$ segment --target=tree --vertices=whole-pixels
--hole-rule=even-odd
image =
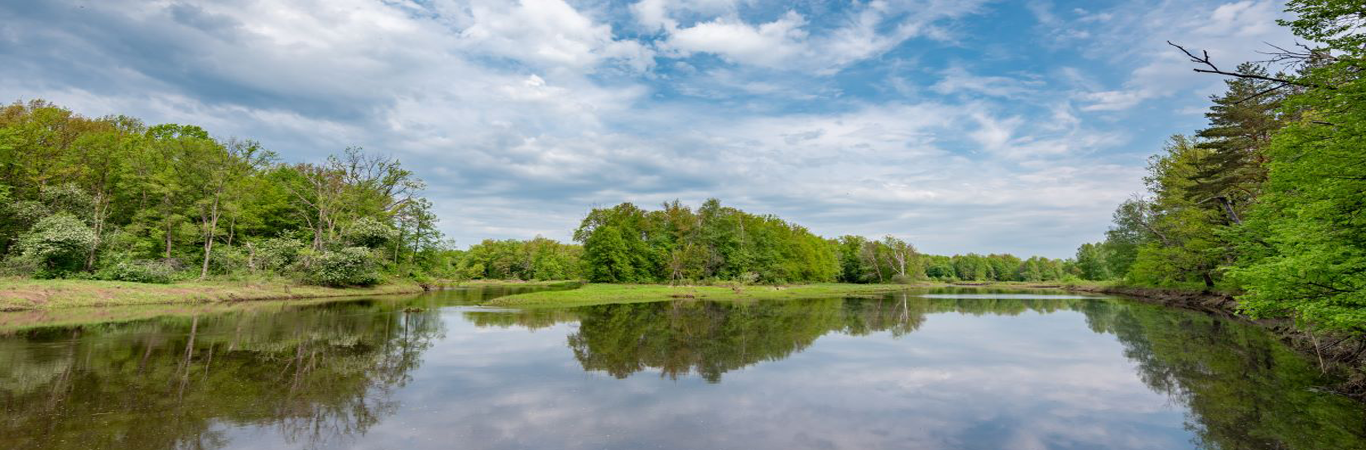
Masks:
[[[888,235],[881,242],[882,246],[886,248],[886,253],[896,274],[894,280],[901,282],[906,282],[923,278],[923,267],[920,262],[919,257],[913,246],[898,238]]]
[[[197,213],[203,246],[203,255],[199,279],[207,277],[214,244],[219,232],[219,222],[224,209],[237,209],[237,194],[246,189],[244,182],[251,174],[270,163],[274,155],[261,149],[257,142],[232,140],[222,145],[208,145],[191,147],[193,153],[185,155],[185,161],[190,162],[181,172],[185,176],[195,178],[186,184],[196,187],[194,206]]]
[[[621,234],[615,226],[607,225],[596,229],[584,244],[585,259],[588,265],[588,276],[590,281],[601,282],[630,282],[636,279],[635,269],[632,265],[628,247]]]
[[[1102,243],[1086,243],[1078,248],[1075,258],[1075,263],[1080,272],[1080,278],[1087,280],[1107,280],[1113,277],[1108,262],[1108,255],[1106,246]]]
[[[1196,183],[1187,194],[1190,200],[1198,204],[1211,202],[1222,207],[1228,224],[1240,224],[1243,212],[1257,197],[1266,178],[1266,148],[1274,132],[1282,126],[1281,116],[1277,111],[1283,97],[1277,92],[1266,93],[1277,83],[1253,78],[1234,78],[1226,81],[1227,89],[1223,94],[1210,97],[1214,104],[1206,115],[1210,121],[1209,127],[1197,133],[1197,137],[1203,140],[1195,146],[1208,150],[1199,172],[1193,177]],[[1257,64],[1244,63],[1237,68],[1238,73],[1266,75],[1266,70]]]
[[[373,275],[400,268],[377,264],[405,257],[401,268],[414,275],[448,262],[449,250],[441,246],[430,203],[416,195],[424,185],[394,159],[367,154],[354,147],[319,164],[282,165],[274,163],[272,154],[250,140],[216,140],[205,130],[194,125],[164,124],[147,127],[136,119],[123,116],[87,118],[40,100],[0,107],[0,184],[5,192],[0,217],[0,254],[22,264],[18,238],[39,236],[34,227],[46,218],[62,213],[81,222],[91,234],[74,267],[63,255],[61,264],[47,272],[118,279],[167,280],[167,273],[183,270],[182,260],[199,258],[194,271],[201,279],[221,268],[226,274],[238,268],[296,276],[295,262],[310,263],[327,252],[336,252],[350,244],[342,242],[358,223],[384,229],[404,228],[404,236],[384,241],[395,245],[391,259],[377,259]],[[288,258],[271,257],[275,243],[313,240],[308,252],[293,251]],[[44,226],[55,226],[52,218]]]

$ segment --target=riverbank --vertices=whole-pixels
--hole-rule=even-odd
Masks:
[[[107,307],[178,304],[192,305],[210,303],[390,295],[420,293],[426,291],[464,287],[497,285],[534,286],[557,284],[565,281],[528,282],[524,281],[482,280],[467,281],[397,282],[370,287],[336,288],[301,284],[287,281],[212,281],[159,284],[88,280],[42,280],[11,278],[0,280],[0,311],[37,311],[70,308]]]
[[[511,295],[490,300],[486,305],[524,308],[582,306],[602,304],[647,302],[674,299],[737,300],[762,299],[785,299],[865,295],[896,291],[912,287],[927,287],[920,285],[887,285],[820,283],[785,286],[750,285],[746,286],[679,286],[644,284],[587,284],[577,289],[539,292]]]
[[[1088,284],[1063,287],[1068,291],[1117,295],[1135,300],[1167,306],[1195,310],[1256,324],[1268,330],[1300,353],[1316,361],[1324,372],[1334,375],[1343,381],[1331,387],[1333,391],[1366,403],[1366,339],[1338,334],[1308,332],[1296,326],[1293,321],[1285,319],[1256,319],[1246,316],[1239,310],[1236,298],[1228,293],[1208,291],[1197,291],[1104,284]]]
[[[404,294],[423,292],[427,289],[415,282],[394,283],[362,288],[337,288],[306,285],[282,281],[258,282],[236,281],[213,281],[158,284],[89,280],[56,280],[0,279],[0,311],[42,310],[68,308],[127,306],[159,304],[199,304],[203,303],[293,299]]]

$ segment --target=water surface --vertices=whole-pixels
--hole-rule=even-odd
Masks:
[[[1202,314],[1106,298],[1027,292],[964,290],[907,291],[876,299],[824,299],[726,303],[685,300],[561,309],[493,310],[475,305],[507,290],[473,290],[198,314],[99,325],[32,329],[0,336],[0,448],[494,448],[686,448],[709,449],[873,448],[980,449],[1013,448],[1363,448],[1363,407],[1327,392],[1316,366],[1255,327]]]

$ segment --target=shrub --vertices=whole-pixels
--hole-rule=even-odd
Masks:
[[[144,261],[122,261],[103,269],[97,274],[97,278],[105,280],[163,284],[173,282],[176,270],[171,263],[164,261]]]
[[[348,247],[338,250],[324,252],[313,260],[309,280],[314,283],[329,286],[367,286],[377,284],[381,281],[377,271],[377,261],[370,249],[363,247]]]
[[[263,240],[255,245],[255,253],[253,257],[253,263],[257,269],[278,272],[296,262],[305,246],[302,240],[282,237]]]
[[[54,212],[65,212],[81,217],[85,217],[91,215],[94,209],[95,203],[93,196],[74,183],[65,183],[57,185],[51,185],[41,188],[40,196],[44,203]]]
[[[95,233],[84,222],[69,213],[60,213],[40,219],[30,231],[19,239],[18,246],[23,257],[35,259],[42,267],[41,272],[49,276],[59,276],[64,272],[80,270],[85,261],[85,257],[96,240]]]
[[[43,269],[42,261],[35,257],[25,255],[17,253],[11,255],[0,264],[0,275],[9,276],[24,276],[29,277],[33,276]]]
[[[226,274],[241,270],[247,267],[246,263],[247,255],[239,248],[235,246],[221,246],[214,249],[210,256],[209,263],[210,272],[216,274]]]
[[[347,230],[345,234],[346,239],[351,245],[373,249],[382,247],[397,238],[397,232],[389,225],[373,218],[365,217],[354,222]]]

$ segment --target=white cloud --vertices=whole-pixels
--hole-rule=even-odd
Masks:
[[[735,20],[717,19],[674,31],[663,47],[685,56],[695,52],[711,53],[719,55],[733,62],[773,68],[784,67],[793,58],[801,53],[806,33],[801,28],[806,22],[798,13],[789,12],[782,17],[774,21],[757,25],[749,25]]]
[[[940,73],[940,80],[931,86],[931,90],[941,94],[974,93],[997,97],[1014,97],[1037,92],[1043,83],[1037,80],[1023,80],[1018,78],[1001,76],[982,76],[973,74],[960,65],[952,65]]]
[[[1103,89],[1077,93],[1077,100],[1084,102],[1083,111],[1120,111],[1135,107],[1149,100],[1184,95],[1199,100],[1219,89],[1222,83],[1215,77],[1194,75],[1191,70],[1194,65],[1176,49],[1166,44],[1168,40],[1198,51],[1208,51],[1214,60],[1230,68],[1242,62],[1266,60],[1264,43],[1284,44],[1295,41],[1287,30],[1276,25],[1276,19],[1284,17],[1279,2],[1272,0],[1245,0],[1231,3],[1201,4],[1167,1],[1155,5],[1129,5],[1112,12],[1081,15],[1076,21],[1058,26],[1089,29],[1096,37],[1085,48],[1089,57],[1132,65],[1132,70],[1120,89]]]
[[[610,25],[596,22],[561,0],[523,0],[515,4],[500,1],[476,2],[468,7],[468,17],[449,19],[459,23],[470,23],[460,33],[462,47],[470,51],[487,53],[549,67],[565,66],[576,69],[590,69],[606,61],[619,61],[637,71],[644,71],[653,65],[653,52],[636,41],[615,39]]]
[[[812,70],[822,74],[832,74],[853,63],[877,57],[909,39],[920,37],[938,40],[951,39],[946,31],[936,26],[939,21],[965,16],[977,12],[983,0],[961,1],[934,0],[893,2],[878,0],[853,5],[853,10],[837,22],[840,26],[817,33],[808,30],[808,19],[791,9],[769,22],[747,23],[735,15],[731,2],[704,2],[683,7],[656,0],[646,0],[634,5],[633,10],[640,23],[650,29],[662,30],[668,37],[658,46],[668,55],[685,57],[695,53],[711,53],[737,64],[792,70]],[[719,16],[690,25],[682,25],[671,14],[685,10],[694,12],[723,11]]]
[[[315,159],[351,144],[396,155],[427,180],[445,231],[466,245],[484,237],[566,237],[588,207],[630,200],[647,206],[676,198],[695,203],[711,196],[759,213],[774,213],[825,234],[902,235],[931,252],[1006,251],[1066,256],[1079,240],[1099,238],[1113,205],[1140,187],[1141,160],[1111,157],[1143,131],[1106,122],[1154,99],[1208,88],[1219,81],[1194,75],[1164,39],[1188,42],[1232,63],[1250,42],[1282,32],[1258,28],[1276,16],[1273,2],[1185,5],[1174,2],[1086,12],[1047,11],[1060,27],[1083,27],[1097,38],[1078,48],[1087,61],[1055,69],[988,70],[997,62],[962,58],[944,67],[901,51],[911,39],[930,52],[982,44],[954,34],[954,21],[984,10],[982,3],[941,0],[861,2],[824,16],[785,4],[721,1],[678,2],[646,0],[620,7],[549,0],[409,3],[338,0],[253,1],[188,6],[126,0],[76,5],[50,1],[15,10],[0,26],[0,56],[16,63],[0,66],[0,97],[46,97],[90,116],[122,112],[157,122],[197,123],[216,133],[259,139],[291,160]],[[687,55],[714,55],[729,62],[683,59]],[[854,65],[874,75],[843,73]]]

